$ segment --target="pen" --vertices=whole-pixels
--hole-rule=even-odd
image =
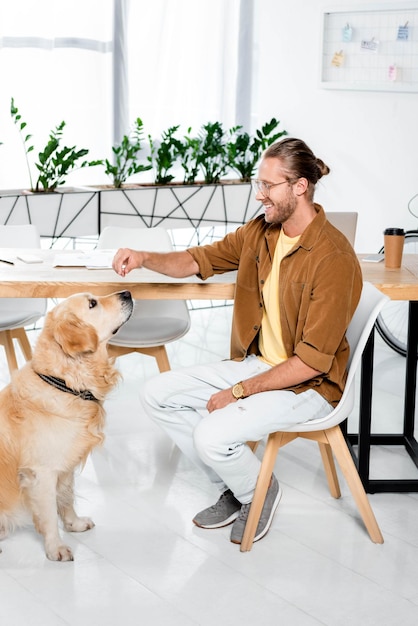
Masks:
[[[0,262],[12,265],[14,265],[14,262],[13,262],[9,260],[4,259],[0,259]]]

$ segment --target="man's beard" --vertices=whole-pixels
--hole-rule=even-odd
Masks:
[[[272,208],[269,210],[269,214],[267,217],[265,214],[265,220],[269,223],[277,224],[286,222],[293,214],[296,208],[297,201],[293,194],[289,191],[286,198],[280,202],[274,203]]]

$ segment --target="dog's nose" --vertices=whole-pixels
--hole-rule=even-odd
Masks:
[[[118,295],[122,302],[127,302],[132,301],[132,299],[131,292],[126,290],[125,291],[119,292]]]

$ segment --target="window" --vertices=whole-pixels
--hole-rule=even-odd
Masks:
[[[46,145],[49,132],[62,121],[66,122],[63,143],[89,149],[88,159],[111,158],[111,145],[128,131],[136,116],[143,120],[145,133],[157,137],[170,126],[179,124],[186,131],[189,125],[195,130],[208,121],[222,121],[226,129],[237,123],[248,124],[249,103],[242,97],[243,83],[250,84],[252,50],[251,33],[253,0],[152,0],[59,0],[17,0],[0,6],[0,143],[0,189],[25,187],[29,184],[24,153],[18,133],[10,117],[10,101],[13,97],[37,152]],[[108,182],[101,167],[94,170],[87,169],[71,174],[70,185]]]

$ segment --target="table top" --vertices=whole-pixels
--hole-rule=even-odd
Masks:
[[[368,254],[360,254],[358,257],[360,261],[363,276],[363,280],[370,282],[375,285],[378,289],[394,300],[418,300],[418,255],[412,254],[404,255],[401,268],[397,269],[389,269],[385,267],[384,261],[377,263],[367,262],[361,261]]]
[[[181,279],[173,278],[145,269],[132,270],[126,277],[121,277],[112,269],[87,269],[81,266],[54,267],[55,256],[72,255],[74,251],[28,249],[22,250],[1,248],[0,255],[0,297],[50,297],[63,298],[78,292],[90,292],[96,295],[105,295],[116,291],[129,290],[135,299],[179,299],[222,300],[233,299],[235,286],[235,272],[218,275],[204,281],[195,276]],[[25,263],[17,258],[19,252],[34,255],[42,259],[41,263]],[[1,258],[13,261],[13,265],[1,262]]]
[[[23,251],[41,257],[43,262],[28,264],[17,259],[18,250],[3,248],[0,253],[0,259],[8,259],[13,261],[13,266],[0,261],[0,297],[53,297],[62,298],[78,292],[88,291],[98,296],[125,289],[130,290],[134,298],[151,299],[196,299],[207,300],[214,299],[227,300],[234,298],[236,272],[229,272],[203,281],[196,277],[180,279],[172,278],[146,269],[134,270],[123,278],[119,276],[111,269],[87,269],[83,267],[53,267],[55,255],[66,253],[74,255],[74,251],[49,250],[27,250]],[[370,282],[394,300],[418,300],[418,255],[404,255],[401,269],[386,269],[384,262],[374,263],[361,261],[367,254],[358,254],[364,279]]]

